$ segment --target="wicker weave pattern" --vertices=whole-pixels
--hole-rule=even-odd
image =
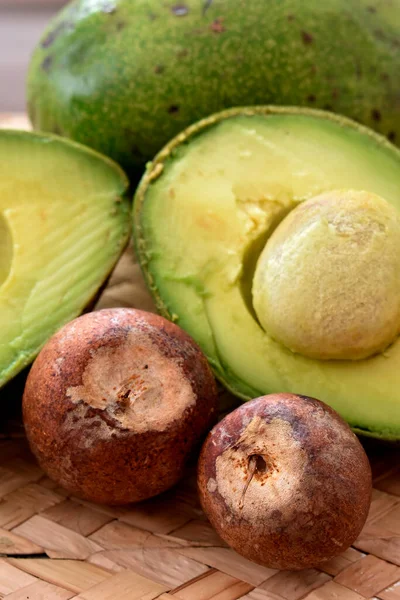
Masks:
[[[319,568],[297,572],[277,571],[253,564],[229,549],[213,530],[201,510],[196,493],[194,467],[179,486],[156,499],[126,508],[116,508],[94,505],[69,496],[42,473],[28,449],[19,416],[12,416],[0,425],[0,597],[9,600],[150,600],[302,600],[361,600],[365,598],[378,598],[382,600],[400,600],[400,450],[370,443],[366,447],[372,464],[374,479],[373,499],[367,524],[353,547]],[[98,307],[121,305],[153,310],[153,305],[144,287],[132,252],[128,251],[122,258]],[[25,118],[11,115],[0,119],[0,126],[26,128]],[[221,410],[228,410],[234,401],[228,394],[221,394]]]
[[[319,568],[297,572],[277,571],[253,564],[226,547],[214,532],[201,510],[197,497],[193,469],[176,489],[150,501],[126,508],[99,506],[73,498],[47,478],[37,466],[23,437],[9,439],[4,433],[0,445],[0,598],[37,600],[78,598],[82,600],[150,600],[154,598],[190,600],[234,600],[240,598],[251,600],[360,600],[364,598],[379,598],[383,600],[400,600],[400,482],[399,451],[387,448],[370,453],[376,482],[370,514],[364,530],[352,548]]]

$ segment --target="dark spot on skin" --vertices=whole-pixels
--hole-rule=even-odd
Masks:
[[[316,101],[316,96],[314,94],[310,94],[309,96],[308,94],[307,101],[313,103]]]
[[[189,12],[189,8],[184,4],[175,4],[171,9],[172,13],[179,17],[184,16],[186,16]]]
[[[381,114],[379,110],[377,109],[373,109],[371,112],[371,116],[373,121],[378,122],[382,121],[381,120]]]
[[[157,74],[161,74],[165,71],[165,67],[162,65],[156,65],[154,69],[154,72]]]
[[[213,1],[214,0],[205,0],[202,11],[204,17],[207,11],[210,7]]]
[[[52,65],[53,59],[54,58],[50,55],[49,55],[42,61],[41,66],[41,67],[45,72],[49,72],[50,69]]]
[[[148,369],[148,365],[146,364],[144,367],[144,369]]]
[[[302,40],[305,45],[311,45],[314,41],[314,40],[313,36],[309,33],[305,31],[302,31],[301,34]]]
[[[396,133],[395,131],[391,131],[388,133],[388,137],[389,141],[394,142],[395,142],[396,138]]]
[[[55,41],[60,35],[67,27],[69,23],[65,21],[60,22],[55,28],[48,33],[46,37],[42,40],[41,45],[42,48],[47,48],[52,45]]]
[[[171,105],[170,107],[169,105],[168,112],[170,114],[175,114],[179,112],[179,106],[177,105]]]
[[[225,20],[221,17],[214,20],[212,24],[211,22],[210,28],[213,32],[218,34],[221,33],[225,32],[226,30],[225,26],[223,24],[223,20]]]
[[[400,46],[400,41],[398,38],[394,38],[390,37],[390,34],[388,35],[387,31],[381,29],[377,29],[373,32],[378,40],[385,42],[395,48],[399,48]]]
[[[386,36],[384,32],[380,29],[376,29],[375,31],[374,29],[374,33],[377,38],[381,40],[386,40]]]

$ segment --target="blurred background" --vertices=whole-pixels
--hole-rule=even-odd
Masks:
[[[0,0],[0,112],[25,111],[25,78],[31,52],[41,36],[48,21],[66,2],[65,0]]]

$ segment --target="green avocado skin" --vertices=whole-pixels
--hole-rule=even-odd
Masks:
[[[198,0],[79,0],[71,3],[52,20],[33,54],[28,77],[28,111],[35,129],[54,132],[86,144],[114,158],[131,174],[140,172],[146,162],[170,139],[185,127],[203,117],[228,107],[267,104],[310,106],[343,114],[371,127],[398,143],[400,139],[400,0]]]

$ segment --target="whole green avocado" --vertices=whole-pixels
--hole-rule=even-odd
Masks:
[[[146,162],[171,138],[188,125],[205,116],[228,107],[264,104],[311,106],[343,114],[371,127],[398,143],[400,136],[400,0],[211,0],[79,0],[71,3],[50,23],[33,55],[28,78],[28,111],[35,129],[55,132],[89,145],[117,160],[132,174],[140,172]]]

